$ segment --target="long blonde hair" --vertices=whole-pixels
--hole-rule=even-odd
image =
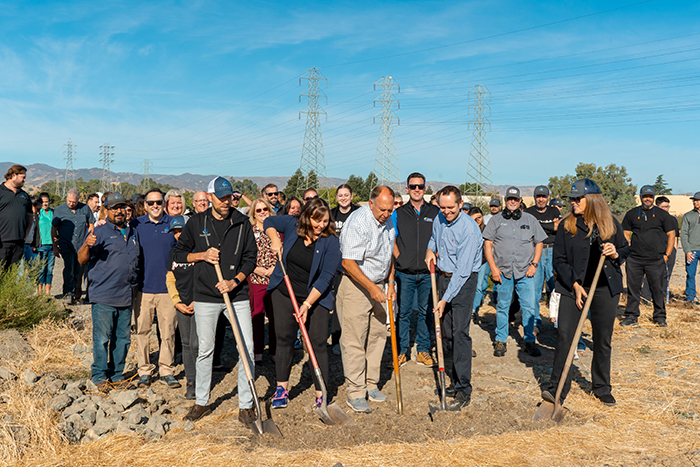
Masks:
[[[590,228],[587,237],[590,237],[593,233],[593,226],[596,225],[601,240],[605,241],[610,239],[616,232],[616,226],[611,212],[605,200],[601,194],[585,194],[586,203],[586,207],[583,214],[583,219]],[[576,225],[577,217],[573,212],[569,212],[563,219],[565,230],[576,236],[577,229]]]

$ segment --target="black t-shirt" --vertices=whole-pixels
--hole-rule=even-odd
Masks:
[[[211,238],[213,241],[210,247],[220,248],[221,242],[223,241],[224,235],[226,231],[231,225],[231,219],[230,217],[220,220],[217,219],[212,216],[210,220],[213,232]]]
[[[656,261],[662,258],[666,250],[666,246],[668,241],[667,232],[676,231],[677,227],[677,220],[665,211],[655,206],[647,210],[640,206],[634,208],[627,212],[622,222],[623,231],[632,231],[631,244],[631,257],[642,260]]]
[[[599,242],[594,242],[591,246],[588,263],[585,276],[582,285],[586,289],[590,288],[600,259],[601,253]],[[607,278],[605,272],[601,270],[601,273],[598,280],[597,287],[608,286]]]
[[[286,258],[286,267],[294,293],[299,301],[303,301],[309,294],[308,284],[313,260],[314,251],[316,243],[315,241],[306,246],[303,239],[300,236],[289,251]],[[286,286],[280,289],[284,296],[289,296]]]
[[[29,196],[24,190],[20,189],[15,193],[3,183],[0,186],[0,241],[24,241],[26,236],[26,231],[28,215],[32,213],[32,206]]]
[[[558,208],[551,206],[547,206],[544,212],[539,212],[536,206],[531,206],[524,211],[531,214],[536,218],[547,235],[547,237],[543,243],[548,245],[553,244],[556,234],[554,220],[562,217]]]
[[[331,214],[332,218],[335,222],[336,232],[339,237],[344,223],[353,211],[359,209],[359,205],[351,204],[350,209],[347,213],[341,213],[339,205],[331,210]]]

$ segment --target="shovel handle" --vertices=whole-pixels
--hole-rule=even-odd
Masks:
[[[437,314],[433,313],[436,335],[436,345],[438,357],[439,371],[444,372],[444,357],[442,343],[441,329],[440,318]],[[432,260],[430,263],[431,280],[433,304],[433,308],[437,308],[438,302],[439,303],[435,270],[435,265]]]
[[[393,301],[388,300],[388,308],[390,325],[393,362],[395,376],[397,395],[397,413],[401,416],[403,412],[401,387],[400,378],[400,371],[398,361],[397,341],[394,318],[393,307]]]

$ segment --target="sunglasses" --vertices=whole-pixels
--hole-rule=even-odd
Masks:
[[[234,194],[233,199],[236,200],[240,200],[241,198],[241,196],[235,196]]]
[[[411,190],[424,190],[425,188],[425,184],[409,184],[408,187]]]
[[[267,192],[266,195],[269,196],[279,196],[279,192]]]
[[[157,206],[162,206],[163,204],[163,200],[153,200],[151,201],[145,201],[145,202],[148,206],[159,205]]]
[[[570,200],[570,202],[575,203],[580,203],[581,199],[585,197],[571,197]]]
[[[315,199],[319,198],[317,197],[319,196],[311,196],[313,197],[308,197],[304,198],[304,201],[309,201]]]
[[[122,205],[120,206],[118,206],[110,207],[109,210],[112,211],[126,210],[126,207]]]
[[[395,201],[394,204],[394,206],[399,206],[403,205],[403,202],[399,201]]]
[[[269,210],[269,208],[265,207],[261,208],[258,208],[254,211],[257,213],[268,212]]]

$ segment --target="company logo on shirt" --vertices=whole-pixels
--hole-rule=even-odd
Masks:
[[[211,235],[208,230],[208,229],[205,228],[200,235],[200,237],[207,237]]]
[[[422,219],[427,222],[431,222],[431,223],[433,222],[433,218],[427,217],[427,216]]]

